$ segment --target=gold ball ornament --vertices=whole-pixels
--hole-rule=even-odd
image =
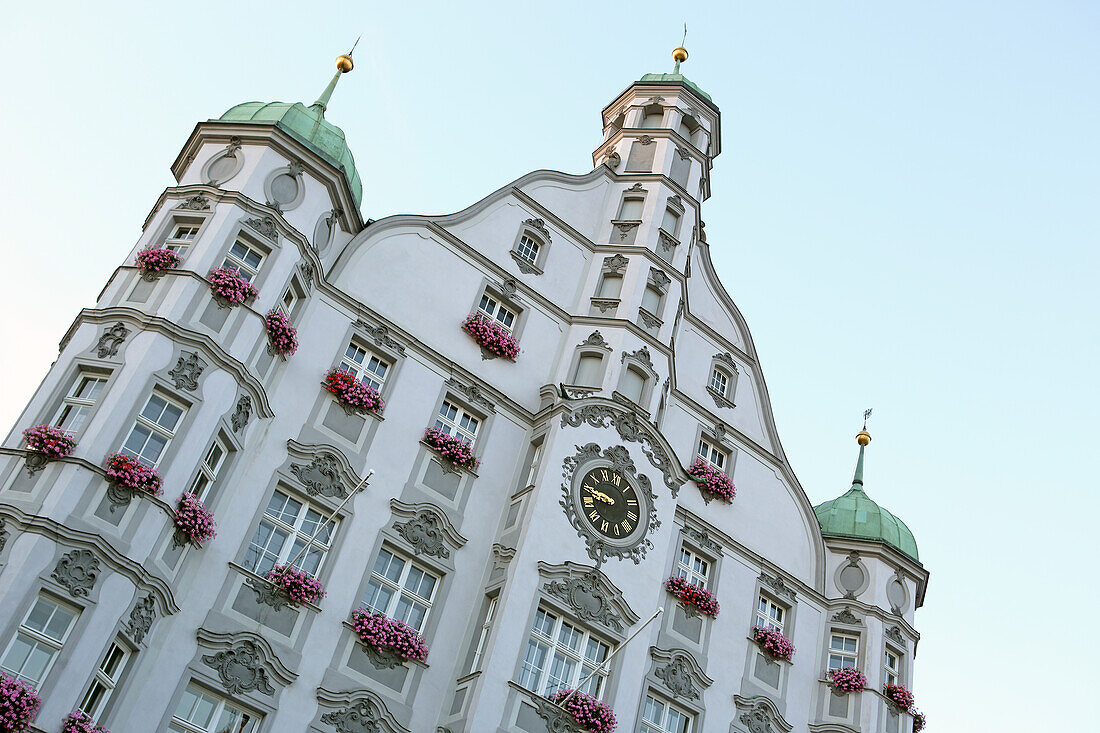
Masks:
[[[676,48],[672,53],[673,59],[677,62],[682,62],[687,60],[689,55],[687,50],[681,46]]]
[[[344,73],[348,73],[354,68],[354,64],[351,55],[343,54],[338,56],[336,62],[336,66],[339,72]]]
[[[867,446],[871,441],[871,435],[865,430],[861,430],[856,437],[858,445],[863,446]]]

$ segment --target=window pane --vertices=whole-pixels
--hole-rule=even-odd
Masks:
[[[661,228],[671,235],[676,236],[677,234],[677,229],[680,217],[678,213],[671,209],[666,209],[662,221]]]
[[[643,208],[644,200],[637,198],[628,198],[623,200],[620,211],[619,220],[632,221],[641,220]]]
[[[645,378],[634,369],[628,368],[624,373],[620,390],[624,396],[636,403],[641,403],[645,382]]]
[[[604,275],[601,279],[597,297],[602,298],[617,298],[621,295],[622,277],[616,274],[609,273]]]
[[[644,292],[641,307],[655,315],[659,315],[660,303],[662,297],[661,293],[652,287],[647,286]]]

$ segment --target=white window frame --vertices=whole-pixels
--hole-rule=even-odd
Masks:
[[[535,623],[528,632],[528,643],[522,647],[522,657],[520,665],[520,685],[538,695],[548,695],[561,687],[575,687],[595,669],[600,669],[588,681],[582,691],[601,699],[609,671],[606,666],[606,661],[615,648],[614,644],[566,618],[561,614],[540,605],[536,613]],[[546,649],[542,668],[532,666],[537,672],[534,677],[535,689],[524,685],[522,681],[528,670],[527,654],[533,643],[541,645]],[[569,679],[563,679],[558,687],[550,689],[550,678],[554,659],[559,654],[573,662],[574,666]],[[575,651],[560,643],[560,634],[563,624],[582,635]],[[590,639],[607,648],[602,660],[589,660],[586,653]],[[554,619],[549,637],[541,631],[538,622],[544,614]]]
[[[640,718],[640,724],[639,733],[690,733],[694,728],[695,718],[694,714],[669,702],[663,698],[647,692],[646,699]],[[672,712],[687,722],[685,727],[679,728],[668,727],[676,720],[669,720],[668,712]],[[660,720],[653,720],[647,716],[655,706],[660,706]]]
[[[500,298],[485,290],[479,299],[478,312],[486,316],[493,322],[510,332],[516,327],[519,317],[519,313],[505,305]]]
[[[340,517],[335,517],[327,521],[330,511],[323,506],[303,499],[279,486],[275,490],[262,512],[260,519],[246,549],[242,565],[258,575],[265,575],[267,570],[261,573],[260,569],[269,553],[268,548],[274,530],[281,530],[286,536],[272,564],[285,565],[297,556],[296,568],[317,578],[324,566],[339,529]],[[279,516],[269,513],[271,502],[278,494],[301,505],[292,525]],[[273,530],[261,547],[256,541],[260,536],[264,521],[273,526]],[[248,555],[255,546],[260,550],[254,568],[248,564]],[[306,569],[306,563],[314,556],[318,557],[317,567],[312,571]],[[306,521],[311,511],[319,517],[307,530]],[[321,522],[325,522],[325,529],[318,533],[316,539],[310,541]],[[302,547],[309,548],[302,554]],[[296,545],[300,541],[301,547]]]
[[[831,631],[830,636],[828,652],[828,661],[827,668],[830,670],[847,666],[853,668],[858,667],[859,644],[860,640],[860,635],[836,631]],[[847,650],[842,643],[839,647],[834,645],[838,639],[849,640],[855,640],[855,646],[854,650]],[[840,661],[834,665],[834,656]],[[844,664],[844,662],[850,662],[850,664]]]
[[[432,609],[432,605],[442,580],[440,575],[427,566],[416,562],[403,554],[386,547],[382,547],[371,571],[367,588],[361,601],[362,605],[373,611],[380,612],[391,618],[395,618],[415,629],[419,633],[423,633]],[[429,598],[425,598],[415,591],[410,590],[406,587],[409,577],[414,569],[434,580]],[[392,558],[402,562],[401,572],[396,582],[377,572],[377,564],[383,552],[388,553]],[[403,598],[411,605],[424,607],[424,616],[417,625],[397,614],[397,608]],[[374,582],[390,590],[391,594],[384,608],[373,605],[366,600],[371,592],[371,582]]]
[[[62,429],[68,434],[73,435],[81,429],[93,411],[109,380],[109,375],[80,368],[60,405],[52,422],[53,425]],[[101,383],[98,391],[90,398],[77,396],[86,382]],[[62,427],[62,424],[69,414],[75,414],[81,415],[79,424],[71,428]]]
[[[0,657],[0,668],[11,676],[26,682],[36,689],[40,689],[52,670],[59,654],[70,635],[80,616],[80,609],[63,603],[43,593],[39,593],[21,621],[15,633]],[[20,637],[29,640],[34,648],[45,648],[51,656],[41,674],[41,679],[35,680],[22,674],[20,670],[16,670],[3,665]],[[69,622],[60,638],[50,636],[44,630],[40,631],[27,625],[28,621],[40,602],[51,604],[54,608],[50,610],[50,614],[44,625],[45,630],[59,608],[72,614],[72,618]]]
[[[219,435],[215,437],[199,464],[198,470],[190,488],[190,492],[202,500],[211,495],[211,490],[217,480],[219,473],[225,465],[231,451],[230,444]],[[222,454],[213,460],[211,459],[216,449]]]
[[[468,673],[471,673],[480,669],[480,665],[494,617],[496,612],[499,596],[495,595],[489,598],[485,619],[481,627],[478,641],[473,655]]]
[[[111,643],[96,670],[94,678],[84,696],[79,708],[92,718],[98,720],[118,685],[132,655],[132,651],[116,637]],[[100,691],[96,698],[93,694],[98,690]],[[112,670],[111,663],[115,665]]]
[[[542,454],[544,441],[540,440],[532,446],[531,454],[526,481],[524,487],[534,485]]]
[[[709,388],[723,397],[727,397],[729,388],[731,381],[729,374],[719,367],[713,367],[709,384]]]
[[[178,730],[187,733],[223,733],[218,728],[221,716],[227,708],[243,715],[253,725],[248,728],[239,728],[229,733],[258,733],[262,722],[262,717],[226,698],[192,682],[187,685],[185,692],[189,691],[214,703],[214,708],[207,727],[202,727],[189,721],[177,717],[178,709],[182,699],[177,701],[169,723],[169,733]]]
[[[178,254],[181,259],[184,258],[197,237],[201,228],[201,223],[175,220],[174,219],[164,242],[164,247]],[[182,230],[187,230],[193,232],[188,236],[179,236]]]
[[[897,685],[901,684],[902,660],[902,655],[891,647],[887,645],[884,650],[883,659],[883,679],[885,685]],[[893,656],[894,664],[892,667],[889,660]]]
[[[666,207],[661,224],[659,228],[663,230],[674,239],[677,238],[681,222],[683,218],[683,213],[672,207]],[[673,218],[671,230],[666,227],[670,218]]]
[[[705,436],[701,436],[698,443],[696,456],[704,460],[719,471],[725,471],[729,456],[726,452],[713,441],[709,439]],[[716,462],[715,457],[719,458]]]
[[[525,261],[533,265],[536,265],[543,246],[542,242],[534,236],[525,231],[521,234],[516,246],[515,251],[518,256]]]
[[[187,410],[186,406],[158,390],[153,390],[137,415],[118,452],[130,456],[152,467],[156,467],[166,454],[177,431],[186,416]],[[154,432],[166,441],[154,461],[148,462],[141,456]],[[135,453],[132,449],[127,447],[131,437],[140,426],[151,432],[143,442],[141,451]],[[162,400],[166,406],[162,409],[159,417],[155,420],[146,417],[144,413],[154,398]],[[173,406],[180,410],[180,415],[170,428],[159,423],[167,410],[167,406]]]
[[[377,391],[381,394],[382,390],[393,366],[392,362],[362,344],[358,339],[352,338],[343,351],[337,369],[350,374]],[[371,366],[374,361],[383,368],[383,372],[380,376]],[[363,355],[360,361],[348,353],[354,350]]]
[[[674,568],[674,575],[684,578],[689,582],[702,588],[708,588],[711,568],[713,564],[711,560],[695,552],[685,544],[681,544],[677,554],[676,564]]]
[[[262,269],[267,253],[257,245],[245,238],[239,236],[230,247],[223,260],[222,267],[234,270],[249,282],[253,282]],[[238,244],[260,257],[256,265],[249,264],[241,255],[234,254],[233,250]]]
[[[755,610],[756,626],[774,629],[780,633],[785,633],[788,609],[783,605],[778,603],[764,593],[759,593]]]
[[[435,417],[434,427],[449,435],[459,437],[474,445],[481,426],[482,419],[464,408],[458,403],[448,397],[443,400]],[[444,411],[448,406],[455,411],[454,417],[447,416]]]

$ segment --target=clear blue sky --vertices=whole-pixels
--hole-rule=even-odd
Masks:
[[[847,489],[857,452],[853,439],[863,407],[874,407],[866,479],[869,493],[913,528],[930,575],[914,689],[933,731],[1095,730],[1098,671],[1097,508],[1097,295],[1100,180],[1100,2],[955,2],[860,2],[606,3],[334,3],[301,13],[306,3],[8,4],[0,31],[3,113],[0,117],[0,199],[4,213],[0,310],[0,424],[11,425],[55,356],[60,337],[131,247],[193,125],[245,100],[313,101],[332,75],[333,58],[363,32],[355,72],[341,81],[328,115],[346,131],[364,180],[364,215],[453,212],[534,168],[590,171],[603,106],[643,72],[667,71],[686,19],[691,56],[683,71],[712,95],[723,112],[724,147],[703,212],[717,269],[751,326],[786,450],[812,502],[832,498]]]

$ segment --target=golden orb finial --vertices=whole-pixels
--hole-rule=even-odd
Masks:
[[[858,432],[856,438],[857,442],[861,447],[866,446],[871,442],[871,436],[865,429]]]
[[[677,63],[679,63],[687,60],[689,56],[688,52],[683,46],[679,46],[672,52],[672,56]]]
[[[353,70],[354,66],[353,60],[350,54],[342,54],[336,58],[336,68],[341,73],[347,73]]]

